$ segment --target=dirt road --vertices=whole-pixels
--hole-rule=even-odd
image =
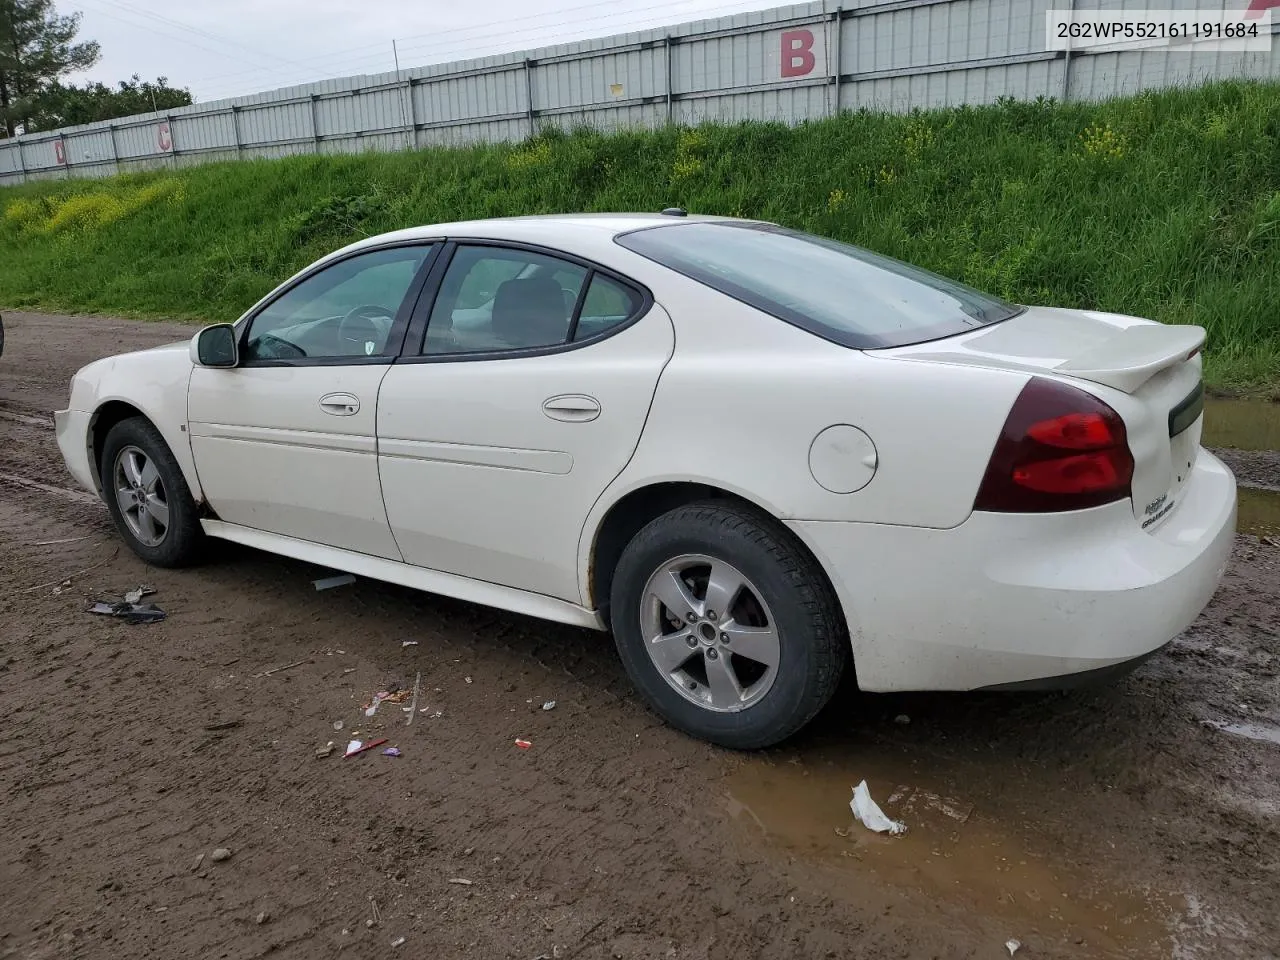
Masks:
[[[1220,594],[1192,630],[1121,684],[1075,695],[866,696],[850,691],[798,741],[761,755],[733,755],[671,732],[633,698],[606,637],[365,581],[317,593],[311,566],[229,547],[213,565],[182,572],[147,569],[117,541],[102,506],[72,492],[47,421],[78,366],[94,357],[186,337],[188,328],[101,319],[6,314],[6,353],[0,360],[0,864],[0,958],[356,957],[507,958],[1001,958],[1013,937],[1023,958],[1266,958],[1280,951],[1280,548],[1242,534]],[[88,603],[147,582],[169,619],[136,627],[85,613]],[[864,777],[886,811],[910,823],[906,838],[872,836],[851,821],[849,792]],[[410,726],[400,703],[384,703],[371,718],[362,709],[375,692],[411,686],[420,671],[422,698]],[[403,755],[340,757],[347,740],[386,737]]]

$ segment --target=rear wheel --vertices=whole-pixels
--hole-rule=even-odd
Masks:
[[[198,511],[180,468],[158,430],[145,418],[135,417],[117,423],[109,431],[104,441],[100,470],[104,497],[116,527],[132,550],[147,563],[162,567],[189,566],[202,558],[206,540],[199,522]]]
[[[611,600],[612,627],[621,658],[634,684],[651,706],[671,724],[695,736],[732,748],[753,749],[778,743],[798,731],[818,713],[834,693],[848,658],[848,641],[838,606],[821,569],[790,535],[769,518],[733,504],[711,501],[680,507],[655,519],[638,533],[624,551],[614,576]]]

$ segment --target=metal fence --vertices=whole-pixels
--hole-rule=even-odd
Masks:
[[[845,0],[808,3],[517,53],[327,81],[0,141],[0,185],[48,177],[105,176],[132,169],[306,153],[341,153],[523,139],[547,124],[617,128],[765,118],[793,123],[863,107],[885,111],[992,102],[999,97],[1091,100],[1219,78],[1274,78],[1280,76],[1280,42],[1265,52],[1196,52],[1195,45],[1116,52],[1046,49],[1046,11],[1069,6],[1066,0]],[[1165,10],[1213,7],[1204,0],[1073,0],[1074,11],[1143,9],[1155,1]],[[1223,0],[1214,9],[1243,9],[1246,0]]]

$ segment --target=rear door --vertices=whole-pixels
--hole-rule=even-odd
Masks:
[[[382,492],[395,540],[408,563],[581,603],[576,559],[579,540],[590,507],[628,462],[639,440],[660,373],[673,352],[674,333],[670,319],[642,287],[628,279],[553,250],[463,240],[446,248],[433,274],[434,297],[423,296],[402,357],[387,374],[380,391],[377,421]]]

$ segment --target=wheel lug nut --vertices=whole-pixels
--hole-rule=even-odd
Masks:
[[[714,660],[718,659],[718,652],[713,648],[708,649],[706,654],[708,659]]]
[[[686,620],[691,623],[695,622],[697,618],[693,612],[688,612],[686,615]]]
[[[708,610],[706,615],[709,620],[713,621],[717,620],[717,615],[716,611],[712,610]]]
[[[723,644],[729,644],[730,638],[727,633],[722,633],[720,636],[720,642]]]
[[[690,635],[687,639],[687,645],[692,648],[698,646],[698,641],[695,636]]]

